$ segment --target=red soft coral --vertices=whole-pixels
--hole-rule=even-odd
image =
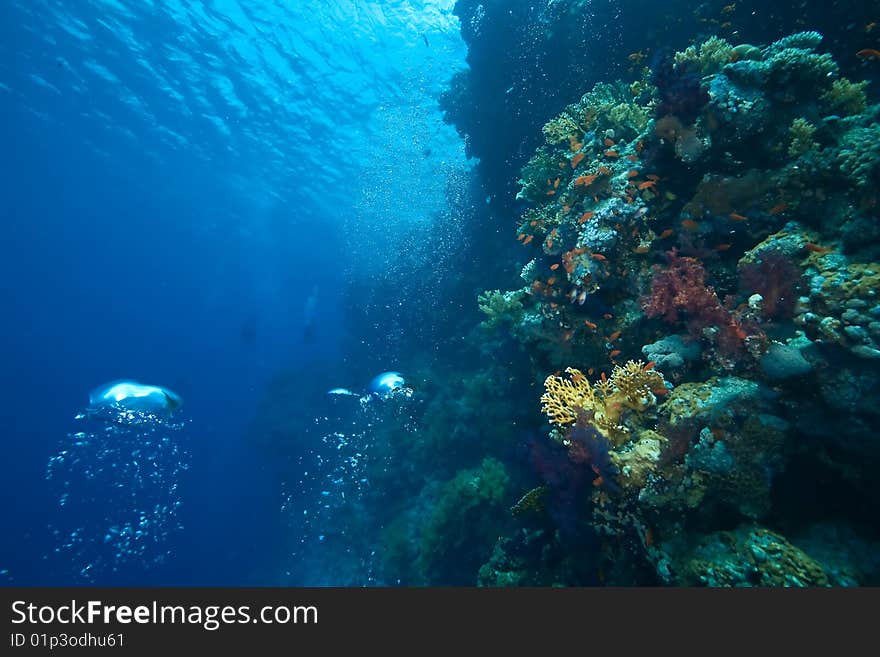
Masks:
[[[706,284],[706,272],[701,262],[696,258],[681,256],[674,249],[666,253],[667,267],[655,269],[651,293],[643,302],[643,307],[648,317],[661,317],[669,324],[684,323],[692,337],[699,338],[704,335],[704,329],[711,328],[716,330],[715,342],[719,350],[727,354],[736,354],[747,335],[740,322],[731,312],[724,308],[713,287]]]

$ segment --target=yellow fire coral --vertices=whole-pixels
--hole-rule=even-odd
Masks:
[[[630,360],[623,366],[616,365],[609,378],[604,375],[592,385],[580,370],[570,367],[565,370],[568,377],[550,375],[545,381],[545,393],[541,396],[542,410],[548,417],[551,423],[562,429],[576,422],[580,413],[586,413],[599,431],[607,436],[627,433],[628,429],[620,423],[621,412],[626,408],[642,411],[656,402],[655,391],[665,390],[665,382],[662,375],[651,368],[651,364]]]

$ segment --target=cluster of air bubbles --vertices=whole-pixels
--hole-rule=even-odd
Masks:
[[[80,430],[68,434],[47,464],[46,479],[52,485],[59,509],[55,521],[50,527],[54,540],[54,552],[61,559],[62,569],[71,569],[74,578],[86,582],[107,581],[115,573],[137,573],[163,563],[170,557],[170,536],[183,528],[179,520],[181,503],[179,485],[181,473],[189,468],[189,456],[180,445],[179,436],[186,423],[167,415],[110,406],[76,415]]]
[[[384,492],[374,485],[373,478],[393,476],[395,466],[387,442],[390,436],[415,431],[413,389],[402,384],[384,396],[366,395],[352,404],[339,403],[337,407],[347,409],[347,413],[323,415],[315,418],[310,432],[316,437],[315,447],[297,458],[292,469],[294,473],[282,486],[280,512],[292,538],[289,559],[299,572],[285,583],[299,585],[334,585],[367,586],[382,584],[377,575],[382,530],[373,523],[375,505]]]

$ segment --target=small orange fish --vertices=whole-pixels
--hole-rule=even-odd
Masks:
[[[588,320],[585,320],[584,323],[588,328],[595,331],[598,328],[596,324]],[[592,372],[589,373],[592,374]]]
[[[605,156],[610,158],[614,158],[618,157],[618,152],[614,150],[606,150],[604,154]]]
[[[525,245],[530,243],[533,240],[534,236],[535,235],[530,235],[526,236],[522,243]]]
[[[591,376],[594,374],[594,368],[589,368],[588,371],[588,375]]]
[[[576,153],[571,159],[571,168],[575,168],[585,157],[585,153]]]
[[[644,254],[649,252],[651,248],[646,245],[639,245],[633,249],[633,252],[637,254]]]
[[[659,176],[655,174],[649,174],[645,177],[649,179],[656,182],[660,180]]]
[[[556,191],[551,189],[546,192],[546,195],[551,196],[555,195],[556,193]]]
[[[622,350],[616,349],[614,350],[613,350],[609,353],[609,357],[612,358],[616,357],[616,356],[620,355],[621,351]]]
[[[549,268],[553,271],[554,271],[559,268],[559,263],[555,263]]]
[[[856,56],[862,59],[871,60],[880,60],[880,51],[872,48],[866,48],[857,52]]]
[[[591,256],[594,259],[598,261],[606,261],[607,259],[604,255],[597,253],[592,253]]]
[[[556,281],[556,277],[552,277],[547,280],[547,284],[552,286]]]
[[[638,188],[640,191],[646,189],[653,188],[656,186],[656,182],[652,180],[648,180],[638,184]]]
[[[627,155],[627,160],[631,162],[636,162],[640,159],[635,155],[629,155],[628,157]]]
[[[644,148],[644,144],[642,140],[639,140],[636,144],[635,148],[638,153],[642,152]]]
[[[832,249],[815,244],[811,243],[805,244],[805,248],[809,251],[822,254],[831,252]]]
[[[722,244],[718,244],[715,248],[716,251],[723,252],[728,250],[732,247],[730,243],[720,243]]]
[[[629,179],[634,178],[639,175],[639,171],[634,169],[631,169],[627,175]]]
[[[779,214],[783,212],[788,208],[788,203],[782,202],[770,208],[769,212],[771,215],[775,215]]]
[[[613,317],[613,315],[609,313],[604,313],[603,315],[603,319],[608,320],[612,319]]]
[[[596,180],[598,176],[594,174],[580,176],[575,179],[575,185],[589,186]]]
[[[521,233],[517,236],[517,240],[522,241],[527,236],[523,233]]]
[[[670,228],[668,228],[661,232],[660,236],[659,234],[659,239],[665,239],[673,235],[674,231]]]
[[[745,216],[734,212],[733,212],[728,215],[731,220],[740,222],[749,220],[747,219],[749,218]]]
[[[579,225],[584,223],[590,219],[595,215],[595,211],[588,211],[583,214],[578,220]]]
[[[644,371],[648,371],[653,369],[655,366],[655,361],[649,361],[643,368]]]
[[[655,395],[660,396],[664,396],[668,394],[669,394],[669,390],[665,387],[661,387],[653,390],[652,391]]]
[[[682,227],[688,230],[696,230],[699,228],[699,224],[695,221],[691,219],[686,219],[681,222]]]
[[[605,175],[609,175],[611,174],[611,170],[609,167],[605,166],[600,166],[598,170],[599,173]]]
[[[620,337],[622,331],[618,330],[608,336],[607,341],[609,342],[613,342]]]
[[[610,147],[614,145],[615,144],[614,140],[605,137],[604,144],[606,147]]]
[[[554,189],[558,188],[560,183],[560,178],[556,178],[553,183],[553,185]]]

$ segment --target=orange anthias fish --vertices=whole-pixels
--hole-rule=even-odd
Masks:
[[[605,146],[608,147],[614,146],[615,142],[611,139],[609,138],[605,138],[604,143]]]
[[[555,263],[550,267],[551,271],[555,271],[559,267],[559,263]]]
[[[811,243],[807,243],[804,248],[812,252],[821,254],[828,253],[832,251],[832,249],[815,244]]]
[[[740,222],[749,220],[747,219],[749,218],[745,216],[734,212],[733,212],[728,215],[731,220]]]
[[[574,168],[586,157],[584,153],[576,153],[571,159],[571,167]]]
[[[617,151],[613,150],[606,150],[604,154],[605,154],[605,156],[610,158],[614,158],[618,157],[618,155]]]
[[[656,186],[656,182],[652,180],[648,180],[638,184],[638,188],[640,191],[646,189],[653,188]]]
[[[588,211],[583,214],[578,220],[579,225],[584,223],[590,219],[595,215],[595,211]]]
[[[779,214],[783,212],[788,208],[788,203],[782,202],[770,208],[769,212],[771,215],[775,215]]]
[[[575,179],[575,185],[588,186],[592,184],[596,180],[598,176],[595,174],[586,175],[580,176]]]
[[[688,230],[695,230],[699,228],[699,224],[695,221],[691,219],[686,219],[681,222],[682,227]]]
[[[669,229],[665,229],[659,236],[659,239],[665,239],[673,235],[674,232],[672,228],[667,228]]]
[[[880,60],[880,51],[872,48],[866,48],[857,52],[856,56],[862,59],[871,60]]]

